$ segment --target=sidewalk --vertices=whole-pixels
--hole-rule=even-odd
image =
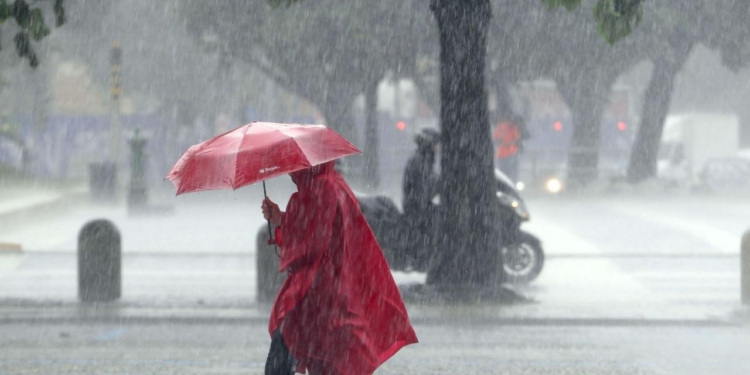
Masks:
[[[63,189],[15,189],[0,186],[0,241],[23,243],[23,251],[0,251],[0,324],[37,320],[78,321],[128,320],[145,322],[159,320],[263,322],[267,316],[265,308],[255,304],[256,276],[254,245],[256,232],[265,225],[257,213],[261,195],[257,186],[235,192],[214,192],[159,199],[176,207],[174,216],[130,217],[125,207],[95,207],[84,204],[71,211],[66,207],[89,200],[85,188]],[[412,320],[428,323],[471,322],[476,323],[540,325],[619,325],[684,325],[749,324],[749,309],[739,304],[738,256],[728,251],[707,257],[652,257],[638,244],[627,243],[629,248],[617,253],[605,253],[601,245],[582,235],[588,233],[567,230],[548,212],[558,212],[557,205],[543,206],[540,201],[534,210],[541,212],[525,228],[544,236],[547,261],[540,278],[518,292],[536,301],[532,304],[460,306],[408,303]],[[123,298],[115,303],[102,305],[82,305],[77,302],[76,240],[81,226],[91,218],[107,217],[118,226],[123,238]],[[425,274],[395,272],[394,277],[399,284],[424,282]],[[271,191],[280,196],[286,196],[283,185],[271,183]],[[599,228],[609,237],[617,233]],[[35,225],[21,225],[22,221],[30,221]]]
[[[69,184],[57,185],[53,183],[26,181],[0,184],[0,228],[7,230],[20,221],[40,216],[63,211],[88,200],[88,187],[83,184]]]
[[[123,253],[170,253],[215,254],[220,253],[245,254],[253,252],[256,232],[266,224],[259,212],[262,188],[253,186],[240,191],[228,191],[206,192],[176,196],[173,189],[155,188],[149,192],[149,203],[155,206],[170,208],[169,212],[130,213],[123,197],[118,204],[90,204],[86,189],[73,190],[51,203],[38,203],[46,199],[52,199],[51,194],[27,195],[24,201],[38,205],[29,204],[24,210],[14,211],[4,216],[0,212],[0,242],[21,244],[24,252],[47,252],[76,253],[78,232],[88,221],[105,218],[115,224],[121,235]],[[272,187],[278,188],[278,184],[268,184]]]
[[[77,275],[75,254],[45,253],[0,255],[0,324],[28,323],[40,321],[70,323],[126,321],[148,323],[162,322],[251,323],[265,324],[269,307],[255,304],[256,286],[255,257],[251,254],[201,255],[191,254],[125,254],[123,258],[123,296],[119,301],[105,304],[82,304],[77,302]],[[488,304],[455,306],[433,303],[407,303],[411,319],[421,324],[557,325],[713,326],[750,324],[750,309],[742,306],[730,296],[713,296],[704,303],[695,303],[698,294],[686,294],[673,298],[641,286],[636,279],[607,267],[608,259],[585,259],[551,258],[540,279],[519,291],[535,301],[527,304],[501,305]],[[424,274],[395,272],[394,277],[399,285],[424,281]],[[586,275],[576,270],[600,268],[608,276]]]

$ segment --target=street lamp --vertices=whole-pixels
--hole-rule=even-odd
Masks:
[[[121,128],[119,99],[121,95],[121,77],[122,51],[118,42],[114,42],[110,52],[111,78],[112,121],[110,128],[110,147],[111,152],[110,159],[115,165],[119,164],[120,158]]]

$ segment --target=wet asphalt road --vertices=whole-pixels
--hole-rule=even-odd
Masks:
[[[543,239],[549,260],[540,278],[523,290],[540,304],[511,310],[517,315],[547,317],[591,317],[645,319],[704,319],[707,313],[719,316],[739,308],[739,239],[750,224],[750,200],[672,198],[656,199],[530,199],[533,220],[523,226]],[[76,299],[75,258],[76,231],[92,217],[108,217],[117,222],[124,236],[124,301],[125,305],[183,307],[245,305],[254,299],[254,235],[263,224],[257,215],[257,203],[249,196],[230,196],[233,204],[217,207],[201,202],[208,197],[189,197],[197,202],[177,206],[175,216],[131,219],[120,209],[81,210],[0,229],[0,240],[23,242],[26,254],[0,256],[0,307],[14,307],[7,300],[72,301]],[[416,326],[422,343],[403,350],[379,370],[377,374],[667,374],[750,375],[750,326],[594,325],[583,323],[573,326],[550,325]],[[262,374],[269,338],[262,324],[177,324],[173,322],[73,325],[40,322],[33,324],[15,321],[0,324],[0,375],[23,374]]]
[[[375,374],[576,374],[587,375],[628,374],[700,374],[745,375],[750,373],[750,327],[701,327],[555,326],[498,326],[487,325],[469,327],[447,326],[416,326],[421,343],[404,349],[378,370]],[[42,323],[34,325],[18,324],[0,325],[0,375],[29,374],[47,375],[58,374],[116,374],[120,375],[171,374],[262,374],[264,361],[270,340],[263,325],[174,325],[170,324],[140,325],[63,325]]]

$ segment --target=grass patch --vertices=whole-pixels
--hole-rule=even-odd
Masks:
[[[21,172],[14,169],[7,165],[0,163],[0,182],[3,183],[24,182],[28,182],[33,179],[29,176]]]
[[[84,180],[46,179],[31,175],[17,170],[5,164],[0,163],[0,192],[5,188],[13,188],[26,187],[34,189],[51,189],[55,190],[60,189],[64,190],[70,188],[83,185],[88,182]]]

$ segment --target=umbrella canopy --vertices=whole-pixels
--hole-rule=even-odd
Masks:
[[[362,152],[337,133],[323,125],[308,125],[253,122],[190,147],[180,158],[166,178],[172,182],[177,189],[177,194],[210,190],[233,189],[331,161],[352,154]]]

